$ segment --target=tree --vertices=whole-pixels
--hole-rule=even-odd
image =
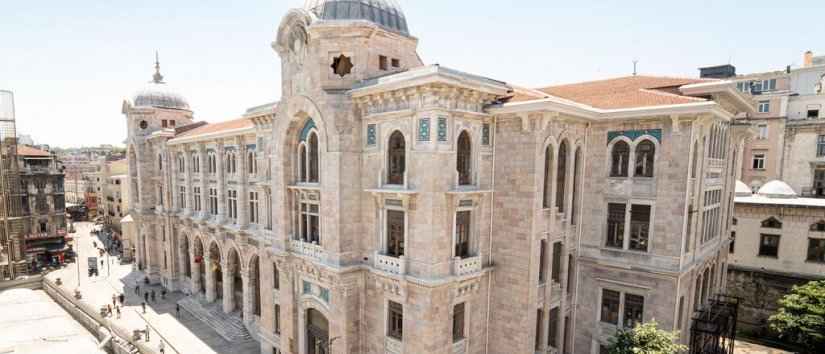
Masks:
[[[800,345],[807,349],[812,353],[825,347],[825,280],[813,281],[801,286],[794,286],[791,292],[778,301],[780,306],[780,310],[769,319],[771,329],[777,332],[783,340]]]
[[[637,324],[634,328],[629,330],[621,329],[610,339],[608,349],[609,354],[669,354],[682,352],[688,349],[686,346],[676,343],[678,336],[678,331],[670,332],[658,329],[656,321],[653,321],[641,324]]]

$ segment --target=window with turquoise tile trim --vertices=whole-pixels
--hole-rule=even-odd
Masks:
[[[320,298],[326,302],[329,303],[329,289],[321,287],[320,290]]]
[[[439,117],[438,119],[437,128],[438,128],[437,133],[437,137],[438,141],[443,142],[447,141],[447,118],[443,117]]]
[[[367,127],[367,146],[375,146],[377,141],[376,136],[376,124],[368,124]]]
[[[418,130],[418,140],[421,141],[430,141],[430,118],[421,118],[419,119]]]
[[[617,137],[623,136],[628,138],[633,141],[640,137],[644,135],[649,135],[657,139],[661,144],[662,138],[662,129],[646,129],[644,130],[638,130],[616,131],[611,131],[607,133],[607,142],[608,144]]]
[[[303,281],[303,294],[311,294],[312,292],[312,287],[310,283],[306,281]]]

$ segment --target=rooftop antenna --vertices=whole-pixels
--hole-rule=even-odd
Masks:
[[[633,62],[633,76],[637,76],[637,65],[639,61],[638,59],[634,59]]]
[[[153,81],[154,83],[159,84],[164,83],[163,81],[163,77],[160,72],[159,56],[157,51],[156,50],[155,57],[156,55],[155,68],[155,73],[153,76]]]

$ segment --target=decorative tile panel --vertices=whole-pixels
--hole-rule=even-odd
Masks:
[[[302,129],[300,137],[300,141],[305,141],[307,138],[309,133],[312,129],[316,127],[315,122],[311,119],[307,120],[307,121]]]
[[[438,119],[437,126],[438,130],[437,131],[437,140],[440,142],[446,142],[447,140],[447,118],[443,117],[439,117]]]
[[[430,141],[430,118],[421,118],[419,119],[418,130],[418,140],[421,141]]]
[[[607,133],[607,142],[608,144],[614,139],[621,136],[629,138],[631,141],[635,140],[644,135],[649,135],[655,137],[661,144],[662,138],[662,129],[647,129],[645,130],[639,130],[617,131],[611,131]]]
[[[482,145],[490,145],[490,124],[485,122],[482,126]]]
[[[324,302],[329,303],[329,289],[322,287],[320,287],[320,297]]]
[[[368,124],[367,127],[367,146],[375,146],[376,144],[376,124]]]
[[[304,280],[302,284],[303,286],[303,294],[312,294],[312,286],[309,282]]]

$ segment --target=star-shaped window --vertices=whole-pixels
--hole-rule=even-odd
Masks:
[[[351,73],[353,66],[350,58],[342,54],[337,57],[333,58],[333,62],[331,66],[334,73],[342,78]]]

